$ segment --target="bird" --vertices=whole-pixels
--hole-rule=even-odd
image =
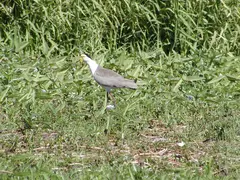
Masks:
[[[81,55],[80,59],[87,63],[90,69],[92,75],[95,81],[106,90],[107,94],[107,98],[109,94],[114,104],[113,108],[117,107],[116,106],[116,101],[114,97],[111,92],[112,89],[118,88],[122,88],[137,89],[137,87],[136,80],[133,80],[127,79],[117,73],[112,70],[101,67],[100,65],[95,62],[97,61],[92,60],[90,56],[86,54],[81,54]]]

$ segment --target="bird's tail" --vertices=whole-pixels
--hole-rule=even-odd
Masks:
[[[125,79],[124,83],[124,87],[127,88],[133,89],[137,89],[137,85],[135,81],[136,80],[133,80]]]

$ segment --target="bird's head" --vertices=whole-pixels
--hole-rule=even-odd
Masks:
[[[90,58],[91,57],[86,54],[81,54],[80,59],[81,63],[83,61],[87,63],[91,61],[93,60]]]
[[[91,57],[86,54],[81,54],[80,59],[80,61],[83,61],[87,63],[91,70],[91,71],[93,75],[98,67],[98,64],[93,60],[90,58]]]

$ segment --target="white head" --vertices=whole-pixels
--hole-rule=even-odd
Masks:
[[[82,60],[88,64],[90,69],[91,69],[92,74],[94,74],[98,66],[98,64],[87,55],[85,54],[81,54],[81,59],[84,59]]]

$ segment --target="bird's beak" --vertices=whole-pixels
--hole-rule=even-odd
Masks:
[[[83,58],[84,57],[80,56],[80,62],[83,63]]]

